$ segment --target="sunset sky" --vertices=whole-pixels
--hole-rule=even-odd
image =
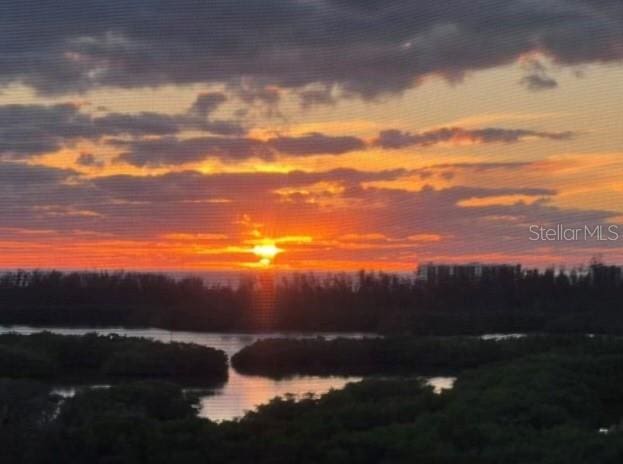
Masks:
[[[594,254],[623,265],[623,2],[619,0],[431,0],[391,1],[337,0],[259,1],[137,0],[79,1],[26,0],[2,2],[0,10],[0,268],[74,268],[234,270],[266,266],[297,270],[413,270],[419,262],[519,262],[529,266],[586,263]],[[619,241],[530,241],[529,226],[621,225]]]

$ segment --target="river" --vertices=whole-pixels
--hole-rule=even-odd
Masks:
[[[200,399],[198,415],[217,421],[234,419],[277,396],[293,395],[298,398],[307,394],[322,395],[330,390],[343,388],[347,383],[359,381],[362,377],[346,376],[297,376],[276,380],[261,376],[242,375],[229,366],[228,381],[221,387],[207,391]],[[328,339],[340,337],[357,338],[372,337],[376,334],[362,333],[318,333],[280,332],[256,334],[230,333],[217,333],[174,331],[159,329],[91,328],[30,327],[26,326],[0,326],[0,334],[11,332],[25,334],[46,331],[66,335],[82,335],[87,333],[114,334],[123,336],[140,337],[166,342],[180,342],[193,343],[222,350],[230,357],[246,346],[258,340],[268,338],[312,338],[320,336]],[[438,392],[444,389],[451,388],[454,381],[453,377],[430,377],[426,380]],[[57,393],[70,396],[75,393],[76,387],[64,387],[56,389]]]

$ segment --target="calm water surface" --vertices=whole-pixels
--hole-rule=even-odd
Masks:
[[[293,395],[299,398],[308,394],[321,395],[332,389],[341,389],[349,382],[359,381],[362,377],[336,376],[325,377],[315,376],[297,376],[285,379],[274,380],[266,377],[242,375],[230,367],[228,381],[224,386],[211,390],[206,390],[206,395],[200,399],[199,416],[219,421],[236,418],[277,396]],[[89,328],[32,327],[24,326],[0,326],[0,334],[12,332],[23,334],[28,334],[45,331],[66,335],[82,335],[87,333],[114,334],[123,336],[140,337],[166,342],[184,342],[198,344],[222,350],[230,357],[243,348],[257,340],[269,338],[312,338],[320,336],[329,339],[340,337],[355,338],[374,337],[376,334],[362,333],[316,333],[280,332],[259,334],[186,332],[187,331],[170,331],[161,329]],[[444,389],[452,388],[455,377],[431,377],[426,380],[439,392]],[[76,387],[63,387],[53,390],[58,394],[69,396],[75,394]]]
[[[285,379],[275,380],[259,376],[249,376],[240,374],[230,367],[228,381],[224,386],[211,390],[206,390],[206,396],[201,397],[199,415],[214,420],[224,420],[238,417],[275,397],[290,394],[300,397],[308,393],[320,395],[332,389],[339,389],[349,382],[360,381],[361,377],[334,376],[330,377],[308,376],[298,376]],[[205,333],[151,329],[103,328],[101,329],[85,328],[34,327],[22,326],[0,326],[0,334],[12,332],[23,334],[30,334],[46,330],[55,333],[66,335],[81,335],[95,332],[99,334],[115,334],[123,336],[141,337],[166,342],[184,342],[202,345],[222,350],[230,357],[244,347],[258,340],[268,338],[310,338],[320,336],[327,338],[345,337],[358,338],[375,335],[360,333],[298,333],[294,332],[284,333],[247,334],[231,333]],[[66,396],[75,395],[76,388],[69,386],[55,389],[56,393]]]

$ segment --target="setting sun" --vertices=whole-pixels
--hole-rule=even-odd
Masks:
[[[0,445],[0,462],[22,464],[58,461],[75,464],[120,463],[282,463],[300,460],[316,463],[502,462],[591,464],[623,461],[623,297],[623,0],[274,0],[47,0],[0,0]]]
[[[276,255],[283,252],[284,250],[279,248],[272,242],[265,242],[267,243],[259,244],[255,245],[252,251],[256,256],[260,257],[260,264],[266,266],[271,264]]]

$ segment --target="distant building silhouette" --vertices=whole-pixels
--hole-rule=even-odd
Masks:
[[[455,264],[437,264],[430,262],[418,266],[416,275],[417,280],[433,283],[437,283],[451,280],[474,281],[491,278],[496,279],[504,277],[510,277],[517,278],[521,276],[521,265],[517,264],[487,264],[477,263]]]

